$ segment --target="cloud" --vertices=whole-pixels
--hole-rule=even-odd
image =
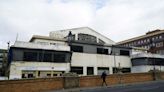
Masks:
[[[86,26],[88,25],[92,18],[92,11],[88,2],[70,2],[64,3],[58,0],[46,1],[48,0],[19,0],[11,1],[9,0],[5,1],[5,0],[0,3],[0,13],[1,11],[0,18],[0,28],[1,34],[0,38],[1,46],[7,42],[7,41],[11,41],[13,45],[14,40],[15,42],[16,34],[19,33],[18,40],[28,41],[32,35],[36,34],[41,35],[48,35],[50,30],[51,31],[62,29],[75,27]]]
[[[164,8],[164,1],[160,0],[110,0],[103,8],[96,11],[96,17],[94,23],[99,23],[97,24],[93,24],[93,25],[97,30],[101,30],[103,34],[112,39],[115,41],[119,41],[127,39],[133,37],[145,34],[145,32],[150,31],[148,30],[160,29],[164,28],[163,22],[164,18],[162,17],[164,13],[164,12],[162,12]]]
[[[50,31],[52,31],[71,28],[84,26],[88,26],[101,33],[111,39],[115,41],[119,41],[140,35],[141,35],[150,30],[159,29],[163,29],[164,27],[163,23],[164,19],[164,1],[162,0],[1,0],[0,3],[0,48],[7,48],[6,43],[10,40],[12,45],[15,40],[17,32],[19,34],[18,40],[28,41],[31,37],[31,36],[35,34],[40,35],[48,35]]]

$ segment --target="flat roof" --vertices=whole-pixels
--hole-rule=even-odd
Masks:
[[[130,42],[141,39],[149,37],[160,34],[164,33],[164,30],[158,30],[155,32],[151,32],[153,33],[149,32],[147,34],[136,37],[122,41],[121,41],[115,44],[122,44]]]

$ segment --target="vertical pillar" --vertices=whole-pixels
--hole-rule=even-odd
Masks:
[[[78,34],[75,34],[75,40],[78,40]]]
[[[97,67],[95,65],[94,70],[94,75],[98,75],[97,71]]]
[[[53,70],[51,70],[51,77],[53,77]]]
[[[66,68],[65,73],[69,73],[71,70],[71,61],[67,66],[67,70]]]
[[[83,68],[83,75],[85,75],[86,77],[87,73],[87,67],[85,65]]]
[[[110,71],[110,74],[113,74],[113,67],[111,67],[113,66],[109,67]]]
[[[38,78],[38,70],[36,70],[35,73],[35,78]]]

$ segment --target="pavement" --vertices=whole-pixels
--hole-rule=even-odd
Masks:
[[[79,88],[67,89],[57,90],[47,91],[50,92],[164,92],[164,82],[163,80],[159,80],[157,81],[152,81],[139,83],[127,84],[123,84],[108,86],[91,87]]]

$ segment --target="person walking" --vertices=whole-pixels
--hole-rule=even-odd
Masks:
[[[103,78],[102,86],[103,86],[104,82],[107,87],[106,78],[107,75],[105,71],[104,71],[101,76],[102,80]]]

